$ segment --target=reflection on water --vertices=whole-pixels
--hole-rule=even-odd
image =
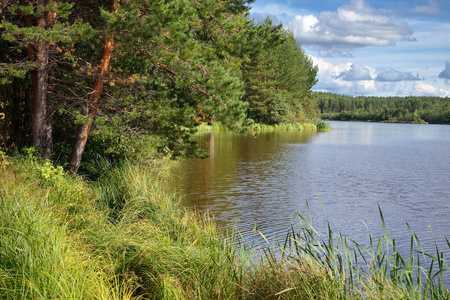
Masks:
[[[212,156],[208,159],[189,159],[181,163],[177,171],[175,184],[180,193],[185,194],[185,205],[202,210],[209,209],[219,224],[235,224],[249,241],[265,247],[266,243],[260,236],[254,234],[254,228],[259,229],[270,241],[283,240],[292,223],[297,224],[295,212],[307,216],[309,211],[318,229],[323,229],[325,217],[329,220],[334,231],[339,231],[364,244],[369,233],[376,235],[382,233],[377,203],[383,212],[390,235],[395,238],[399,246],[408,249],[410,241],[406,221],[416,231],[422,243],[433,249],[435,240],[442,248],[446,248],[444,236],[449,236],[450,192],[450,126],[430,125],[330,122],[334,130],[322,133],[282,132],[261,134],[256,138],[223,132],[209,133],[199,137],[199,142]],[[431,235],[429,225],[433,231]]]

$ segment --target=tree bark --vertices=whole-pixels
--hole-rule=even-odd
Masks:
[[[31,112],[31,145],[37,150],[40,157],[44,160],[50,157],[52,152],[52,128],[51,115],[48,108],[47,99],[49,84],[49,57],[50,49],[52,42],[40,40],[34,43],[30,43],[27,48],[27,52],[29,59],[38,65],[31,72],[31,76],[32,90],[31,95],[32,99]],[[45,12],[43,16],[38,17],[35,21],[37,26],[48,30],[52,25],[54,17],[51,12]],[[32,16],[27,16],[25,21],[27,26],[34,26]],[[42,7],[49,4],[52,0],[38,1],[37,7]]]
[[[77,173],[82,159],[89,133],[97,112],[97,105],[99,102],[102,92],[106,73],[112,56],[113,48],[113,39],[114,35],[111,31],[104,42],[100,63],[94,76],[93,91],[89,100],[89,106],[87,109],[87,115],[88,119],[86,124],[82,124],[78,129],[73,149],[68,161],[67,170],[73,174]],[[110,8],[110,12],[117,12],[114,5],[120,0],[111,0]]]

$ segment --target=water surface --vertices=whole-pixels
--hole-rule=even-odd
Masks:
[[[181,163],[176,173],[176,187],[180,193],[185,195],[184,205],[201,210],[209,210],[219,224],[235,224],[249,242],[264,247],[267,243],[254,229],[260,230],[271,243],[284,239],[291,225],[297,226],[296,213],[306,216],[310,213],[316,227],[323,230],[325,218],[329,220],[334,231],[339,231],[353,239],[364,244],[369,234],[375,235],[382,234],[378,205],[383,211],[389,234],[396,239],[398,246],[409,249],[410,239],[406,222],[418,235],[422,243],[431,251],[435,241],[442,249],[446,248],[445,236],[450,236],[450,126],[442,125],[397,124],[346,122],[330,122],[333,130],[329,132],[314,133],[302,132],[278,132],[261,134],[255,138],[223,132],[208,133],[199,137],[199,142],[212,156],[208,159],[189,159]]]

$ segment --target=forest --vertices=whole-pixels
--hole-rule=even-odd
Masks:
[[[324,92],[313,92],[314,99],[316,99],[322,118],[327,120],[364,121],[411,123],[450,124],[450,98],[426,96],[388,97],[359,96],[354,97]]]
[[[145,145],[151,143],[159,152],[173,157],[199,154],[198,150],[190,138],[199,124],[217,122],[233,130],[241,131],[254,122],[271,125],[307,121],[319,117],[315,101],[311,96],[311,88],[316,82],[317,69],[290,32],[279,25],[275,25],[269,20],[256,24],[248,18],[250,0],[155,1],[137,0],[71,1],[42,0],[37,1],[9,0],[0,2],[0,143],[5,152],[34,146],[42,161],[49,158],[76,174],[83,162],[106,156],[113,160],[145,154]]]

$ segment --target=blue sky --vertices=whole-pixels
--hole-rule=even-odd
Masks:
[[[450,0],[444,0],[305,0],[299,1],[287,0],[256,0],[251,6],[250,17],[257,21],[263,20],[268,15],[276,22],[281,22],[294,33],[295,37],[319,68],[318,77],[319,81],[313,89],[348,95],[402,96],[419,95],[450,97]]]

